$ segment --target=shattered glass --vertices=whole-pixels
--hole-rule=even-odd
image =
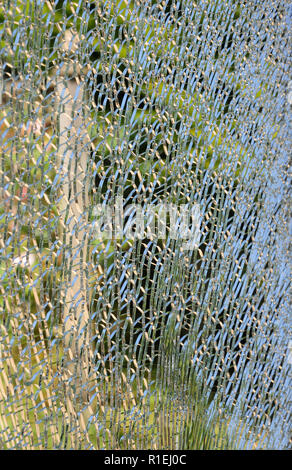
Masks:
[[[289,6],[278,0],[129,1],[4,0],[0,6],[0,129],[1,155],[0,178],[0,449],[284,449],[291,446],[291,375],[292,353],[290,303],[289,203],[292,84],[290,80]],[[146,222],[161,226],[161,234],[141,229]],[[195,232],[182,214],[193,212]]]

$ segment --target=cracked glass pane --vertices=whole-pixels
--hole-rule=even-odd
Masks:
[[[214,0],[183,1],[117,0],[91,2],[84,0],[4,0],[0,6],[0,204],[0,449],[285,449],[291,445],[291,317],[289,313],[291,215],[289,205],[292,84],[289,66],[289,9],[279,0],[260,1]]]

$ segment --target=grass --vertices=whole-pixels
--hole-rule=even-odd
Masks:
[[[163,389],[162,383],[154,379],[149,383],[144,379],[142,385],[136,378],[129,384],[126,378],[126,370],[122,371],[117,382],[115,371],[103,371],[104,375],[100,375],[97,386],[93,381],[88,388],[92,389],[89,401],[89,419],[83,430],[77,413],[70,413],[70,407],[65,402],[62,386],[58,373],[63,356],[62,347],[52,346],[48,352],[40,345],[29,347],[22,341],[22,345],[13,344],[10,349],[6,347],[5,356],[2,360],[2,368],[0,374],[1,397],[0,406],[0,426],[1,444],[4,449],[15,448],[23,449],[86,448],[104,449],[175,448],[180,444],[187,448],[211,449],[216,447],[219,434],[226,435],[226,426],[223,432],[215,418],[208,417],[207,404],[199,395],[197,400],[192,399],[188,403],[196,403],[196,407],[193,411],[183,396]],[[75,408],[74,398],[70,405]],[[154,368],[153,377],[158,372]],[[195,393],[195,389],[190,390],[190,394]]]

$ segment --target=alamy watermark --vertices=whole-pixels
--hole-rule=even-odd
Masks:
[[[198,246],[200,238],[200,229],[201,217],[199,205],[195,203],[179,205],[164,203],[139,205],[141,204],[131,204],[125,205],[122,197],[117,197],[112,205],[100,204],[94,207],[93,212],[94,220],[92,224],[93,236],[98,239],[146,239],[173,239],[182,241],[182,249],[186,250],[190,250],[194,249]]]

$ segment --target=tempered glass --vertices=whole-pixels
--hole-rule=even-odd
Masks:
[[[121,1],[4,0],[0,6],[0,124],[1,128],[0,299],[0,448],[11,449],[283,449],[291,446],[291,318],[289,314],[290,263],[289,253],[289,158],[291,122],[292,84],[289,78],[289,25],[291,18],[288,5],[276,0]]]

